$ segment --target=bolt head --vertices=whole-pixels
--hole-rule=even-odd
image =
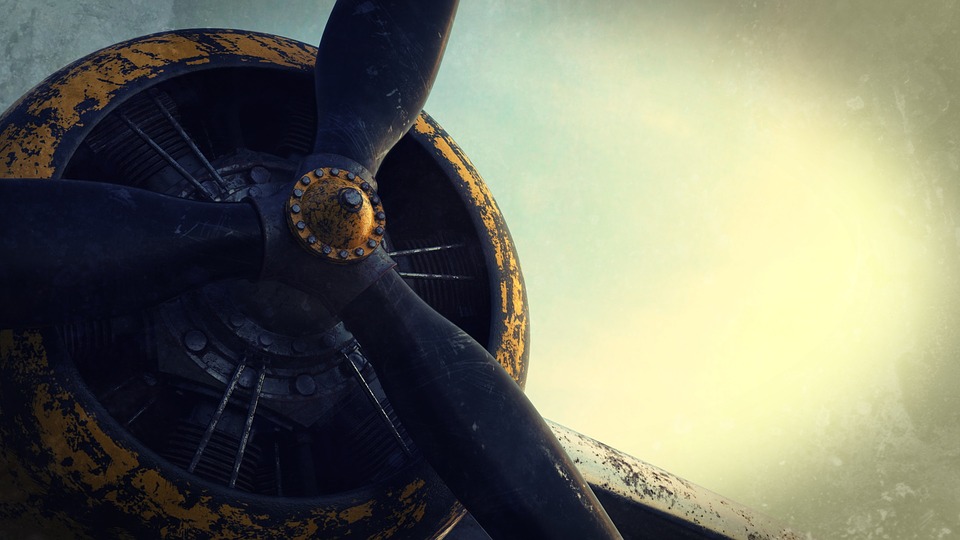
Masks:
[[[300,205],[296,204],[295,204],[291,206],[291,211],[294,213],[298,213],[302,210],[301,209]]]
[[[357,256],[363,256],[365,252],[363,248],[357,248],[354,250],[354,254]]]
[[[348,251],[346,250],[341,250],[338,252],[338,256],[343,259],[347,258],[349,255]]]
[[[183,337],[184,344],[191,352],[201,352],[206,346],[208,341],[206,336],[202,331],[193,329],[186,332]]]
[[[305,396],[313,395],[316,392],[317,388],[316,382],[313,377],[307,374],[300,374],[295,381],[295,387],[298,393]]]
[[[370,238],[367,242],[367,246],[372,249],[373,247],[374,249],[377,245],[377,243],[375,240],[371,239]]]
[[[342,188],[338,194],[338,199],[341,206],[348,210],[357,210],[363,205],[363,198],[361,194],[358,190],[351,188]]]

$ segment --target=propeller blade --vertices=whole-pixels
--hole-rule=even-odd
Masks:
[[[428,461],[492,537],[505,538],[608,538],[620,535],[543,420],[511,378],[484,348],[422,301],[395,272],[388,271],[339,312],[378,365],[379,378],[399,415]],[[319,48],[315,70],[319,125],[313,154],[300,165],[303,172],[322,166],[343,168],[371,180],[387,152],[406,133],[421,110],[434,81],[457,6],[457,0],[435,0],[430,2],[339,0],[328,21]]]
[[[0,328],[58,324],[79,318],[108,317],[147,308],[200,285],[226,278],[256,278],[260,269],[263,251],[260,223],[256,209],[247,203],[207,203],[167,196],[140,189],[98,182],[24,179],[0,179],[0,303]]]
[[[395,272],[388,272],[339,313],[374,362],[378,376],[397,414],[425,457],[452,491],[493,538],[619,538],[620,534],[541,416],[506,371],[482,346],[431,308],[412,291]]]
[[[422,109],[436,76],[457,6],[457,0],[436,0],[416,2],[353,0],[340,0],[336,4],[326,25],[318,51],[315,74],[318,109],[318,127],[314,153],[333,154],[352,159],[374,175],[386,154],[409,129]],[[305,169],[313,168],[319,164],[307,163]],[[328,161],[320,164],[339,166]]]

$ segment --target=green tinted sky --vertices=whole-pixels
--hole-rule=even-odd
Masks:
[[[544,415],[824,538],[940,538],[960,529],[958,394],[957,286],[960,237],[958,170],[960,51],[955,2],[829,1],[583,1],[463,2],[441,73],[427,108],[464,148],[489,183],[515,235],[529,290],[533,333],[529,394]],[[293,1],[266,8],[259,2],[0,2],[0,11],[13,14],[3,23],[7,62],[0,62],[0,87],[6,104],[45,74],[88,51],[128,37],[174,27],[217,26],[251,28],[316,42],[329,4]]]

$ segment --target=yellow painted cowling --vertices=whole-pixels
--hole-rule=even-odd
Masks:
[[[126,422],[102,402],[108,394],[78,361],[78,338],[71,328],[0,330],[0,537],[24,536],[31,531],[58,537],[233,537],[260,538],[433,536],[453,525],[463,511],[423,460],[416,457],[369,480],[339,491],[285,496],[278,479],[275,493],[231,487],[186,471],[140,437],[130,426],[143,410]],[[274,175],[312,145],[312,72],[316,49],[292,40],[256,33],[226,30],[195,30],[156,34],[105,48],[60,70],[19,100],[0,120],[0,177],[86,178],[133,184],[180,196],[198,196],[200,187],[182,186],[176,167],[197,169],[199,178],[236,175],[242,164],[275,160]],[[394,252],[400,269],[422,297],[482,342],[521,385],[525,381],[528,337],[526,297],[513,243],[495,202],[468,159],[436,122],[423,113],[413,128],[385,159],[377,179],[383,204],[391,217],[391,237],[383,240]],[[123,349],[93,346],[86,349],[84,364],[95,363],[101,372],[124,369],[135,360],[110,352]],[[155,133],[165,121],[192,135],[194,150]],[[233,200],[255,187],[243,185],[224,190],[220,199]],[[138,138],[159,143],[160,152],[135,151]],[[174,347],[203,350],[189,331]],[[151,101],[171,118],[157,119],[138,103]],[[474,252],[481,264],[466,264],[456,253]],[[271,175],[270,167],[251,167],[243,175]],[[474,267],[472,275],[455,275],[451,268]],[[133,348],[160,350],[156,343],[133,344]],[[170,314],[145,314],[154,323]],[[279,407],[270,412],[276,416],[290,410]]]

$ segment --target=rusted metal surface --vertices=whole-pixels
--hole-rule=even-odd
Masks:
[[[413,535],[424,538],[446,529],[460,517],[462,509],[426,464],[399,473],[387,483],[329,497],[294,500],[249,496],[215,486],[174,470],[134,441],[104,412],[69,363],[58,338],[52,332],[0,331],[0,456],[0,536],[28,536],[39,531],[51,537],[136,536],[297,538],[324,535],[376,538]],[[314,47],[289,40],[255,33],[207,30],[165,33],[132,40],[92,54],[54,74],[17,103],[0,119],[0,177],[58,178],[82,140],[104,116],[133,95],[166,80],[200,70],[230,67],[269,69],[309,73],[313,69]],[[422,114],[409,136],[430,156],[469,207],[485,253],[490,279],[491,312],[489,349],[520,385],[525,381],[528,339],[526,299],[516,253],[503,219],[482,180],[453,141],[433,120]]]
[[[547,422],[599,498],[625,538],[722,538],[752,540],[801,540],[801,536],[757,512],[586,436],[555,423]]]

